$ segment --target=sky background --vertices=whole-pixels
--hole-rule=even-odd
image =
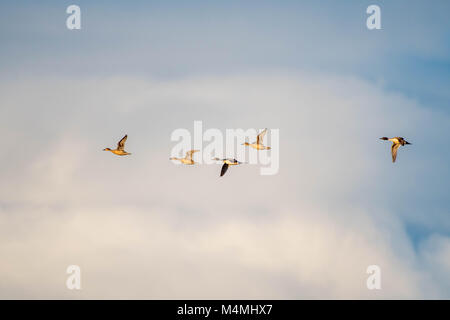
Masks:
[[[271,298],[286,299],[317,298],[450,298],[450,207],[449,198],[450,76],[450,3],[446,1],[397,1],[23,1],[0,2],[0,128],[4,152],[0,154],[0,298],[115,298],[160,299]],[[195,119],[203,121],[203,128],[271,128],[280,130],[280,172],[274,176],[261,176],[257,165],[233,168],[221,179],[218,165],[176,166],[167,159],[174,144],[169,138],[174,129],[185,128],[192,132]],[[80,265],[82,272],[82,291],[70,291],[65,287],[67,265]],[[403,136],[413,144],[400,148],[396,164],[391,163],[390,144],[377,139],[383,136]],[[382,290],[366,289],[366,267],[373,264],[381,266]],[[81,7],[82,30],[66,29],[66,8],[73,3]],[[381,7],[382,30],[368,30],[366,8],[373,3]],[[127,132],[126,150],[133,156],[118,157],[100,150],[113,146]]]

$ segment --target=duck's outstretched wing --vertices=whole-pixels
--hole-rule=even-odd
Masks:
[[[391,149],[392,157],[392,161],[395,162],[396,160],[397,155],[397,151],[400,145],[400,143],[393,143]]]
[[[185,159],[189,160],[193,160],[192,158],[194,153],[200,151],[198,150],[191,150],[187,152],[185,158]]]
[[[118,142],[117,149],[123,151],[124,151],[125,143],[127,139],[127,135],[126,135]]]
[[[228,169],[229,165],[225,163],[224,163],[222,167],[220,176],[222,177],[226,172]]]
[[[267,128],[265,128],[261,133],[257,135],[257,139],[256,144],[262,144],[263,140],[264,137],[267,132]]]

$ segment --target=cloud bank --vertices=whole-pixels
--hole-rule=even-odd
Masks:
[[[0,84],[2,103],[0,118],[4,152],[0,158],[2,177],[0,185],[0,298],[291,298],[449,298],[450,226],[447,197],[449,152],[441,148],[449,134],[450,118],[401,95],[357,78],[320,75],[262,72],[218,77],[195,77],[166,81],[138,78],[24,79]],[[258,166],[236,167],[223,178],[218,177],[220,166],[213,165],[193,167],[174,166],[168,159],[172,145],[170,134],[176,128],[192,129],[194,120],[202,120],[206,128],[280,128],[280,173],[274,176],[260,176]],[[414,144],[399,150],[397,164],[390,163],[390,145],[377,139],[381,136],[403,135]],[[65,286],[67,265],[78,264],[82,271],[82,291],[70,291]],[[366,267],[373,264],[380,265],[382,273],[382,290],[366,289]],[[129,136],[126,150],[133,153],[132,157],[120,158],[100,150],[113,146],[126,132]]]

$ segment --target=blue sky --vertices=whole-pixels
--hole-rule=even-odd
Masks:
[[[106,277],[97,277],[93,286],[76,297],[206,298],[211,297],[272,298],[413,297],[450,297],[450,279],[445,271],[450,264],[449,172],[450,94],[450,5],[449,1],[301,1],[13,1],[0,3],[0,57],[1,133],[9,138],[0,162],[5,178],[1,184],[0,215],[4,220],[0,251],[11,258],[1,271],[0,297],[71,297],[52,275],[74,257],[97,276],[105,266],[91,251],[103,252],[119,282],[117,291],[108,286]],[[267,127],[280,129],[282,144],[280,173],[272,177],[254,177],[256,170],[243,172],[238,186],[230,179],[212,188],[209,168],[198,168],[198,175],[167,163],[171,132],[178,128],[192,129],[193,120],[203,120],[208,128]],[[383,262],[393,284],[379,296],[360,288],[350,273],[376,258]],[[133,158],[118,162],[96,152],[119,138],[127,132]],[[400,149],[398,163],[390,163],[389,145],[377,139],[384,136],[405,135],[414,144]],[[65,26],[67,5],[81,6],[82,30],[69,31]],[[381,6],[382,30],[366,29],[366,7],[372,3]],[[141,291],[131,292],[127,283],[130,270],[152,270]],[[172,253],[182,249],[205,261],[203,265],[187,256],[167,257],[160,248]],[[29,264],[30,251],[48,258],[26,271],[21,264]],[[22,292],[21,282],[33,279],[38,271],[43,277],[32,288]],[[196,181],[192,190],[174,193],[174,186]],[[251,279],[235,293],[230,286],[235,279]],[[345,274],[341,278],[326,268],[337,261],[347,261],[335,269]],[[312,264],[290,258],[295,251],[307,255]],[[311,253],[302,244],[307,241],[324,254]],[[114,263],[116,249],[120,259],[131,261],[121,267]],[[154,281],[162,281],[156,292],[146,287]],[[233,188],[229,203],[219,195]],[[267,254],[279,258],[280,266],[264,258]],[[115,184],[114,175],[119,175],[125,190]],[[170,279],[183,275],[178,288]],[[77,243],[81,230],[89,241]],[[203,270],[205,276],[196,279],[194,270]],[[89,158],[77,154],[77,149],[90,154]],[[248,289],[259,282],[261,291]],[[108,221],[109,229],[101,229],[102,221]],[[46,150],[39,148],[41,140],[47,142]],[[236,260],[236,264],[222,261],[225,257]],[[145,230],[150,230],[160,236],[152,238]],[[123,243],[113,242],[116,232]],[[170,276],[160,276],[166,267]],[[262,228],[254,230],[254,221]],[[176,270],[174,263],[186,269]],[[221,270],[221,263],[230,271]]]
[[[366,9],[374,1],[320,1],[283,1],[279,3],[271,1],[229,1],[225,2],[193,1],[186,3],[182,1],[135,1],[131,4],[118,1],[78,1],[42,2],[23,1],[19,3],[2,3],[1,23],[2,51],[1,67],[15,74],[29,74],[30,68],[35,72],[93,75],[121,73],[171,77],[183,75],[265,69],[308,70],[356,74],[375,82],[380,81],[389,89],[399,90],[426,103],[445,110],[448,101],[449,69],[450,34],[447,16],[450,6],[447,1],[434,1],[432,5],[422,1],[376,1],[382,10],[382,30],[370,31],[365,27]],[[83,28],[82,32],[71,32],[63,28],[66,17],[65,8],[72,3],[82,6]]]

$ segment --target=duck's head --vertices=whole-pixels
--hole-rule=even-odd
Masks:
[[[388,138],[386,137],[382,137],[379,139],[384,140],[388,140]]]
[[[266,146],[266,150],[271,150],[271,147],[268,146],[267,148]]]
[[[111,149],[110,148],[107,148],[103,149],[103,151],[111,151]]]
[[[244,145],[248,146],[251,145],[247,142],[245,142],[241,144]]]

